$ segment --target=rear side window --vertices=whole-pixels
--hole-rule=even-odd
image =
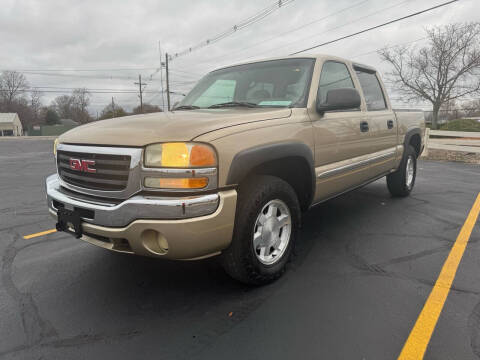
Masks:
[[[323,66],[320,77],[319,88],[319,98],[321,103],[325,103],[327,94],[329,90],[340,88],[354,88],[353,82],[349,72],[345,64],[339,62],[333,61],[326,61]]]
[[[376,74],[373,72],[366,72],[356,68],[356,73],[362,88],[364,94],[367,107],[367,111],[383,110],[387,108],[385,98]]]

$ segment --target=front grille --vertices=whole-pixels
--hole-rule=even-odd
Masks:
[[[130,168],[131,157],[127,155],[120,155],[100,154],[72,152],[58,150],[57,155],[57,161],[58,173],[62,180],[69,184],[80,187],[94,190],[113,191],[119,191],[124,190],[127,186]],[[96,171],[95,173],[79,171],[70,168],[70,158],[84,160],[92,160],[96,162],[93,167]]]

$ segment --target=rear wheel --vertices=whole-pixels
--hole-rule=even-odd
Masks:
[[[230,247],[223,252],[221,258],[222,265],[228,274],[241,282],[258,285],[270,282],[281,276],[290,257],[297,237],[300,223],[300,206],[295,192],[289,184],[278,178],[270,176],[256,176],[240,186],[234,233]]]
[[[409,195],[413,188],[415,183],[417,166],[417,159],[415,149],[409,144],[405,150],[405,153],[398,170],[395,172],[387,176],[387,186],[392,196],[399,197],[404,197]]]

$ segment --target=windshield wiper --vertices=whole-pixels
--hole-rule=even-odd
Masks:
[[[171,110],[174,110],[172,111],[179,110],[191,110],[200,109],[200,107],[192,105],[181,105],[183,106],[179,106]]]
[[[208,108],[214,109],[214,108],[233,107],[247,107],[251,108],[259,106],[258,105],[254,103],[248,102],[243,102],[231,101],[233,102],[228,102],[216,104],[209,106]]]

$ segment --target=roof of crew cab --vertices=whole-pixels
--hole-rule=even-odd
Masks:
[[[351,60],[326,54],[299,54],[293,55],[279,57],[275,57],[260,59],[249,61],[237,63],[220,67],[211,71],[215,71],[232,67],[244,65],[264,62],[277,60],[294,59],[307,59],[326,60],[330,60],[342,62],[352,65],[353,67],[357,67],[371,71],[376,73],[376,71],[373,67],[351,61]]]
[[[223,66],[215,69],[211,71],[215,71],[232,67],[244,65],[264,62],[277,60],[294,59],[319,59],[327,57],[329,57],[328,55],[308,54],[299,55],[284,56],[278,57],[265,58],[254,60],[237,63],[232,64]]]

